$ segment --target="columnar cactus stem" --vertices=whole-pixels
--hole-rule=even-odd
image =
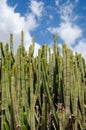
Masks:
[[[1,118],[2,116],[1,121],[1,130],[4,130],[3,124],[5,121],[5,103],[6,97],[5,84],[5,68],[3,66],[2,71],[3,75],[2,76],[2,84],[1,82],[2,86],[2,101],[1,114]]]
[[[30,76],[29,74],[29,79],[30,93],[30,109],[31,115],[30,113],[31,125],[31,130],[34,130],[35,128],[35,99],[34,92],[33,79],[33,72],[32,63],[30,63],[30,71],[29,69],[30,73],[29,71]]]
[[[0,130],[48,130],[52,129],[59,130],[86,130],[86,63],[84,59],[80,54],[73,55],[73,52],[67,48],[66,44],[63,44],[63,55],[60,54],[60,50],[57,44],[57,38],[55,33],[54,36],[54,42],[53,53],[46,43],[38,51],[38,56],[34,56],[35,39],[32,36],[32,44],[29,48],[29,52],[26,52],[24,46],[24,33],[22,30],[21,35],[21,45],[19,46],[16,54],[13,53],[13,36],[14,35],[10,34],[10,50],[9,48],[9,44],[4,45],[4,44],[0,42]]]
[[[11,92],[12,102],[13,116],[14,126],[15,130],[21,130],[21,126],[19,114],[19,111],[18,104],[19,106],[18,101],[16,95],[15,82],[15,76],[14,78],[15,70],[15,66],[13,66],[12,70],[13,68],[11,83],[12,81]],[[19,97],[18,96],[18,98],[19,98]]]
[[[24,33],[25,32],[21,31],[21,45],[24,46]]]
[[[13,34],[10,34],[10,50],[13,54]]]
[[[51,96],[48,83],[47,80],[46,69],[45,64],[45,60],[43,58],[42,63],[42,69],[44,81],[45,87],[45,91],[47,95],[48,99],[49,102],[51,107],[52,107],[53,117],[54,115],[54,121],[56,129],[58,128],[58,120],[55,109],[53,105],[52,97]]]
[[[46,95],[43,94],[43,98],[42,111],[42,128],[41,126],[42,129],[40,130],[46,130],[47,126],[47,100]]]

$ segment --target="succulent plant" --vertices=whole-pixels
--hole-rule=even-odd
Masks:
[[[9,44],[6,44],[4,47],[2,42],[0,42],[0,130],[86,130],[86,63],[84,58],[79,54],[72,55],[73,53],[64,43],[62,46],[62,55],[60,54],[60,50],[57,43],[57,37],[54,33],[54,42],[53,53],[48,45],[44,44],[41,49],[38,50],[38,56],[34,56],[34,52],[35,40],[32,36],[32,45],[29,46],[28,53],[25,49],[24,44],[24,33],[22,30],[21,35],[21,44],[17,50],[17,52],[15,55],[13,48],[13,36],[14,35],[10,34],[10,50],[9,48]]]

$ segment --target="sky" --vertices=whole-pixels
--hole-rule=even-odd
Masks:
[[[51,48],[53,45],[53,34],[56,33],[57,35],[58,45],[61,49],[61,45],[64,43],[66,43],[68,47],[72,49],[75,52],[81,53],[84,58],[86,59],[86,0],[0,0],[0,41],[1,41],[4,43],[2,44],[9,43],[9,34],[12,33],[13,33],[14,37],[14,49],[16,50],[21,43],[21,32],[23,29],[24,33],[24,41],[26,50],[28,50],[28,48],[32,41],[32,36],[36,37],[35,38],[35,55],[37,55],[37,50],[44,44],[48,44]]]

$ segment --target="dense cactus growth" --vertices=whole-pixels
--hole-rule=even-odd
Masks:
[[[28,52],[25,51],[24,44],[24,33],[22,30],[21,35],[21,44],[18,49],[16,54],[14,54],[13,45],[13,34],[10,35],[10,47],[7,43],[4,47],[2,42],[0,45],[0,130],[86,130],[86,64],[84,59],[81,55],[76,53],[74,56],[73,52],[68,48],[67,48],[66,44],[63,44],[62,49],[62,55],[60,55],[60,50],[58,46],[57,41],[56,34],[54,34],[54,45],[52,54],[51,49],[47,45],[43,45],[41,49],[38,50],[38,56],[34,57],[34,49],[35,41],[33,36],[32,40],[32,44],[29,48]]]

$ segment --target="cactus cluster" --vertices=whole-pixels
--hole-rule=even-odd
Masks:
[[[34,56],[34,51],[35,41],[33,36],[32,41],[32,46],[31,44],[27,53],[24,47],[24,33],[22,30],[21,35],[21,44],[18,49],[16,54],[14,53],[13,48],[13,36],[14,35],[10,34],[10,48],[8,43],[4,47],[2,42],[0,42],[0,130],[86,130],[86,66],[85,59],[81,55],[77,53],[73,54],[72,50],[70,50],[64,43],[62,46],[62,55],[60,54],[60,50],[57,43],[57,38],[55,33],[54,36],[54,40],[53,53],[48,45],[44,44],[41,49],[38,50],[38,56]]]

